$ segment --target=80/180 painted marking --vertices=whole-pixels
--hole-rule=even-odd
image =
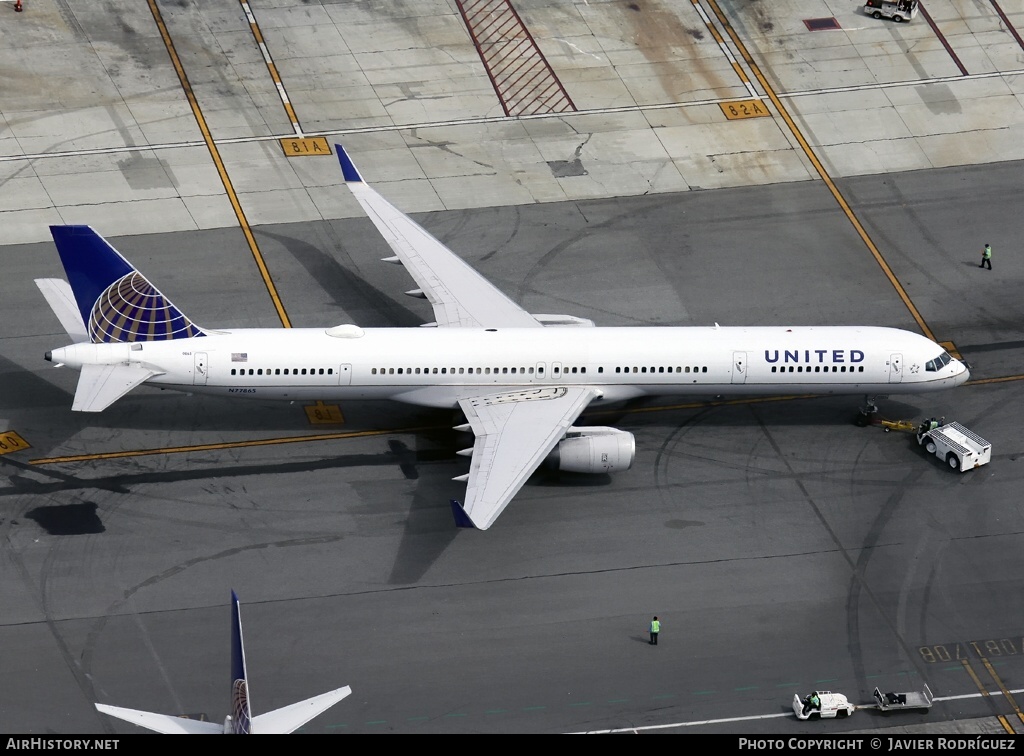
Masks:
[[[13,431],[0,432],[0,455],[7,454],[29,448],[30,446],[20,435]]]
[[[987,658],[1003,656],[1011,656],[1024,653],[1024,638],[1002,638],[981,640],[924,646],[918,648],[919,653],[925,663],[934,663],[964,660],[972,657],[979,658]]]

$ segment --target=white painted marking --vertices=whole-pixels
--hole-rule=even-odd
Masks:
[[[747,722],[779,718],[794,717],[790,712],[729,718],[689,721],[643,726],[573,732],[566,734],[616,734],[658,730],[740,722]],[[974,693],[950,696],[934,697],[933,702],[939,702],[978,698],[989,696],[1002,696],[1001,690],[987,693]],[[1007,691],[1012,695],[1024,692],[1024,688]],[[870,708],[869,704],[862,708]]]

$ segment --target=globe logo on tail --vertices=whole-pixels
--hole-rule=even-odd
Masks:
[[[158,341],[201,336],[206,334],[183,314],[143,276],[136,271],[132,271],[109,286],[100,296],[93,307],[88,326],[90,339],[95,343]]]

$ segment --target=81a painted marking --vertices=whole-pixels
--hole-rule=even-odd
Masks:
[[[293,137],[279,139],[286,157],[308,156],[315,155],[332,155],[330,147],[326,138],[320,137]]]
[[[339,424],[344,423],[343,415],[338,405],[326,405],[321,401],[312,406],[307,406],[304,408],[308,419],[311,424]]]

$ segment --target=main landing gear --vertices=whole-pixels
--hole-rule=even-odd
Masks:
[[[861,406],[855,419],[855,424],[860,427],[865,427],[870,424],[873,418],[878,412],[878,407],[876,401],[879,397],[875,395],[865,395],[865,404]]]

